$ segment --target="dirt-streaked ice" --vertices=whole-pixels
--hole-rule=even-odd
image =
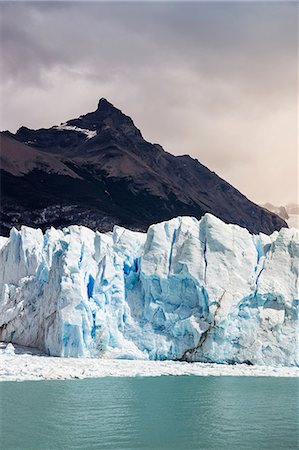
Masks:
[[[8,240],[3,239],[0,257],[0,340],[38,348],[50,355],[117,359],[170,360],[182,359],[205,362],[292,366],[297,364],[298,260],[299,248],[298,231],[294,229],[283,229],[268,236],[262,234],[254,236],[239,226],[226,224],[207,213],[200,221],[190,217],[180,217],[151,226],[146,234],[115,227],[113,233],[101,234],[84,227],[72,226],[61,231],[52,228],[43,234],[41,230],[24,227],[19,231],[13,229]]]

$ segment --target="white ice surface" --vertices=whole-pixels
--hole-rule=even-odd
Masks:
[[[193,363],[170,361],[119,360],[88,358],[58,358],[45,356],[40,354],[34,349],[25,349],[17,346],[15,355],[5,354],[5,350],[0,350],[0,381],[50,380],[78,379],[108,377],[143,377],[176,376],[184,375],[195,376],[246,376],[279,377],[298,377],[299,373],[299,369],[294,367],[249,366],[244,364],[229,365],[225,364],[205,363]]]
[[[4,240],[0,256],[0,340],[38,348],[53,356],[88,357],[118,359],[168,360],[185,359],[194,361],[224,363],[246,363],[273,366],[279,365],[293,366],[298,364],[298,263],[299,248],[298,229],[283,229],[268,236],[262,234],[253,236],[247,230],[234,225],[225,224],[207,213],[200,221],[190,217],[180,217],[151,226],[147,233],[136,233],[117,226],[111,234],[102,234],[80,226],[71,226],[61,231],[52,228],[43,234],[41,230],[24,227],[19,231],[12,229],[9,240]]]

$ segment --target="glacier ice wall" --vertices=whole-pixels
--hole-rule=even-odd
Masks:
[[[297,364],[298,261],[299,247],[298,231],[294,229],[283,229],[268,236],[261,234],[252,236],[247,230],[234,225],[225,224],[210,214],[206,214],[200,221],[189,217],[180,217],[151,226],[147,233],[137,233],[116,226],[112,233],[102,234],[81,226],[71,226],[61,231],[51,228],[43,234],[41,230],[24,227],[19,231],[12,228],[9,239],[1,238],[0,265],[0,340],[38,348],[56,356],[150,359],[183,359],[191,361],[293,365]]]

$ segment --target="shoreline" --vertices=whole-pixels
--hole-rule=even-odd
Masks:
[[[46,356],[39,354],[6,354],[3,352],[0,356],[0,381],[26,381],[49,380],[64,380],[111,377],[147,377],[170,376],[244,376],[271,377],[299,377],[299,367],[250,366],[243,364],[232,365],[211,363],[166,361],[132,360],[99,359],[83,358],[67,358]]]

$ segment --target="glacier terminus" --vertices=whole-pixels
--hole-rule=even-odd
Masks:
[[[269,236],[264,234],[252,235],[245,229],[235,225],[226,224],[208,213],[199,220],[191,217],[180,217],[150,226],[147,233],[134,232],[115,225],[113,232],[101,233],[76,225],[60,230],[52,228],[45,232],[24,226],[19,231],[13,228],[9,238],[0,238],[0,340],[39,349],[52,356],[83,357],[118,359],[171,360],[293,366],[298,365],[297,329],[298,323],[298,269],[299,241],[298,230],[282,228]]]

